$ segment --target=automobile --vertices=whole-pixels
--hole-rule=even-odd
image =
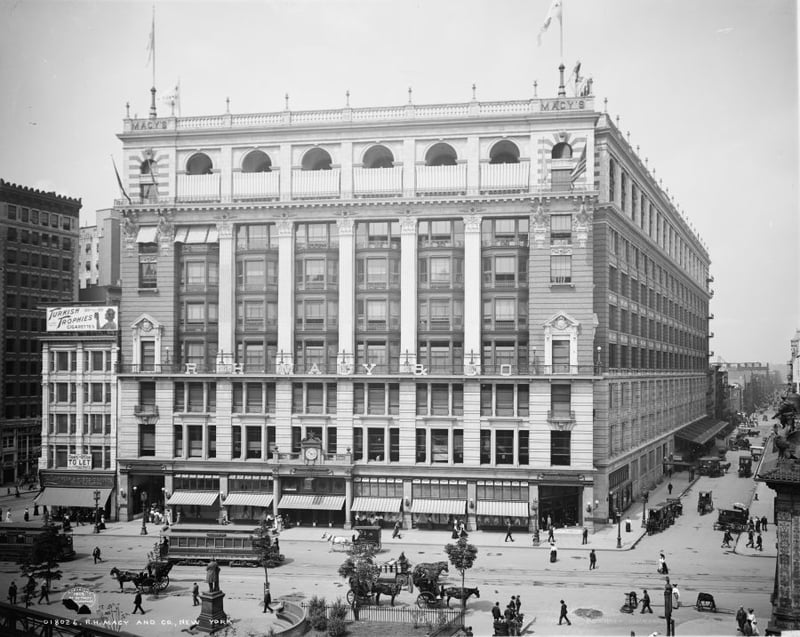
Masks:
[[[732,509],[720,509],[718,512],[718,518],[714,525],[714,530],[729,530],[732,532],[742,532],[747,528],[747,524],[749,517],[749,509],[742,504],[738,503],[734,503]]]
[[[764,450],[764,446],[751,445],[750,450],[751,456],[753,460],[759,460],[763,456]]]
[[[699,475],[703,476],[703,475],[711,477],[718,477],[723,475],[724,471],[719,457],[706,456],[699,459],[698,470]]]
[[[752,467],[753,457],[743,455],[739,457],[739,462],[738,477],[748,477],[752,476]]]

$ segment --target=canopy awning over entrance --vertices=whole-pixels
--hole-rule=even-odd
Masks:
[[[253,506],[266,508],[270,506],[273,500],[273,495],[269,493],[257,492],[233,492],[226,497],[223,503],[226,506]]]
[[[278,505],[279,509],[302,509],[325,510],[340,510],[344,507],[345,496],[332,496],[302,495],[290,494],[282,497]]]
[[[485,501],[479,500],[477,503],[477,515],[486,516],[515,517],[520,517],[527,518],[529,515],[529,506],[527,502],[516,501]]]
[[[428,514],[464,515],[466,510],[466,500],[443,500],[421,499],[418,498],[413,500],[410,511],[415,514],[423,513]]]
[[[399,512],[401,505],[401,498],[359,497],[355,497],[350,510],[360,512]]]
[[[99,495],[98,506],[105,506],[112,489],[79,488],[59,487],[46,487],[45,490],[34,499],[34,503],[39,505],[54,506],[77,507],[95,507],[95,491],[99,491]]]
[[[702,445],[712,439],[729,424],[725,421],[719,421],[709,418],[704,418],[683,428],[675,434],[677,437],[694,444]]]
[[[199,226],[181,227],[177,229],[175,233],[174,242],[178,242],[190,244],[195,244],[216,243],[219,241],[216,226],[210,225]]]
[[[157,226],[144,226],[139,229],[137,234],[136,243],[152,243],[156,242],[157,234]]]
[[[173,493],[167,501],[166,504],[170,506],[177,505],[186,505],[213,506],[219,497],[219,493],[215,491],[198,491],[178,490]]]

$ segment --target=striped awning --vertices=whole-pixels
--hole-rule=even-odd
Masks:
[[[402,498],[387,498],[357,497],[353,499],[353,503],[351,507],[351,511],[364,512],[400,512]]]
[[[45,490],[34,499],[34,503],[39,505],[56,506],[87,507],[95,507],[95,491],[99,491],[98,506],[105,506],[112,489],[79,488],[59,487],[46,487]]]
[[[253,506],[266,508],[270,506],[273,500],[273,495],[269,493],[257,492],[231,492],[222,503],[226,506]]]
[[[466,500],[442,500],[420,499],[418,498],[413,500],[410,511],[415,514],[423,513],[430,514],[464,515],[466,510]]]
[[[282,497],[278,505],[278,509],[301,509],[324,510],[340,510],[344,507],[345,496],[328,496],[300,495],[290,494]]]
[[[479,500],[477,503],[477,515],[488,516],[527,518],[529,515],[529,505],[527,502],[513,501],[483,501]]]
[[[136,239],[136,243],[155,243],[157,235],[157,226],[144,226],[139,228]]]
[[[199,226],[189,226],[179,227],[175,233],[174,242],[178,242],[188,244],[193,244],[218,243],[218,232],[216,226],[212,225],[201,225]]]
[[[197,491],[179,490],[174,492],[166,502],[167,505],[186,505],[213,506],[219,497],[219,493],[215,491]]]

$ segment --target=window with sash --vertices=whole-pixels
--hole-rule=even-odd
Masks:
[[[550,281],[554,284],[569,284],[572,280],[572,255],[550,255]]]

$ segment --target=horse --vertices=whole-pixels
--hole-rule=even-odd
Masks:
[[[381,594],[389,596],[391,600],[391,606],[394,606],[394,601],[396,596],[402,589],[402,585],[398,583],[391,583],[375,582],[372,586],[372,591],[375,595],[375,601],[376,605],[379,605],[379,599]]]
[[[415,566],[413,572],[414,577],[416,578],[421,576],[430,579],[438,579],[442,572],[449,572],[449,567],[447,561],[438,561],[440,562],[428,563],[420,563]]]
[[[136,585],[136,582],[141,579],[143,574],[141,572],[129,571],[122,571],[116,567],[113,567],[110,572],[111,576],[118,580],[120,587],[120,591],[123,591],[123,584],[129,581]]]
[[[446,597],[447,601],[447,606],[449,607],[451,598],[462,600],[465,606],[467,601],[473,594],[476,598],[480,598],[479,589],[477,588],[446,587],[444,591],[443,597]]]
[[[337,536],[326,532],[322,535],[322,539],[330,543],[330,551],[332,551],[337,547],[346,550],[352,545],[352,538],[345,536]]]

